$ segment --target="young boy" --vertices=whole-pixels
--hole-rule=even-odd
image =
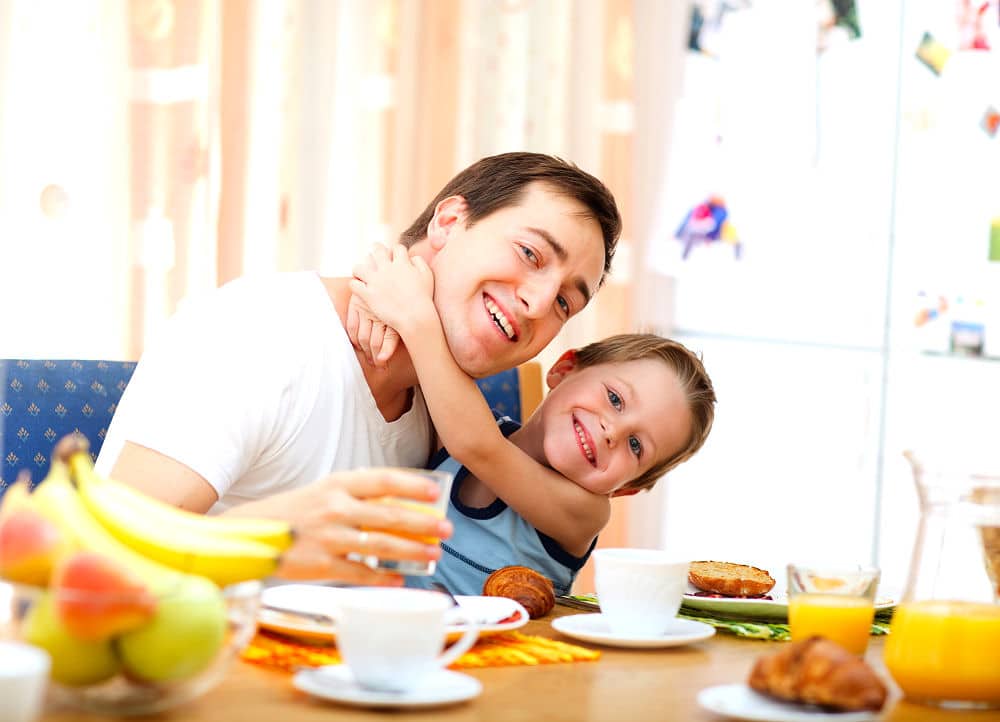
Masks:
[[[610,514],[610,498],[651,487],[661,475],[695,453],[705,441],[714,417],[715,391],[699,359],[680,344],[649,334],[620,335],[565,353],[546,375],[550,393],[520,428],[508,419],[496,420],[474,382],[451,358],[433,302],[433,275],[420,258],[411,259],[403,247],[375,251],[368,265],[357,267],[350,287],[377,319],[398,332],[408,350],[437,431],[445,447],[430,465],[455,472],[449,515],[456,529],[431,580],[409,578],[408,585],[424,585],[436,579],[456,594],[480,594],[486,577],[495,569],[512,564],[525,564],[551,578],[558,593],[567,593],[578,570],[583,566]],[[487,297],[485,302],[499,333],[511,338],[518,334],[502,307],[512,301]],[[543,264],[542,249],[520,240],[525,263]],[[566,301],[557,294],[552,301],[561,307]]]

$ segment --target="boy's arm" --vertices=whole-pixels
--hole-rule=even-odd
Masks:
[[[475,382],[455,362],[448,347],[431,295],[432,274],[420,258],[410,259],[399,246],[388,260],[384,257],[363,268],[354,269],[361,277],[351,281],[351,288],[381,320],[398,331],[409,352],[435,426],[448,451],[503,500],[536,528],[556,540],[571,553],[583,554],[608,519],[611,510],[608,498],[587,491],[534,459],[504,437]]]

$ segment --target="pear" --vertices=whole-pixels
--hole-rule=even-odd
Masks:
[[[33,605],[23,621],[22,636],[28,642],[46,650],[52,658],[51,678],[56,682],[72,686],[81,686],[101,682],[114,676],[119,670],[119,663],[110,640],[98,641],[86,641],[72,635],[59,620],[51,593],[45,592]]]
[[[153,618],[146,624],[117,638],[117,651],[127,672],[133,677],[152,682],[165,682],[186,679],[199,673],[212,663],[225,640],[227,629],[227,616],[225,600],[217,586],[208,579],[192,575],[184,575],[176,588],[160,597]]]

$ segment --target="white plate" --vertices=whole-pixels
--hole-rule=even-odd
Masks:
[[[261,595],[261,608],[258,613],[258,623],[261,627],[293,636],[322,639],[328,641],[335,636],[335,621],[339,613],[339,602],[348,588],[301,584],[289,584],[265,588]],[[529,615],[522,605],[514,600],[501,597],[471,596],[456,595],[460,607],[452,610],[448,630],[449,639],[459,637],[467,626],[463,619],[486,620],[478,626],[480,636],[510,631],[524,626],[529,621]],[[334,623],[316,621],[300,615],[320,614],[332,617]],[[289,610],[294,613],[277,612],[262,607],[271,606]],[[517,614],[515,620],[499,622]]]
[[[787,599],[785,593],[773,591],[769,593],[773,600],[746,598],[728,598],[696,596],[692,593],[685,593],[683,597],[683,603],[686,607],[729,617],[750,618],[780,622],[787,622]],[[884,599],[877,599],[875,605],[875,611],[892,608],[895,604],[892,600]],[[696,591],[691,587],[691,592]]]
[[[365,707],[427,707],[451,704],[477,697],[482,691],[482,683],[472,676],[446,670],[440,670],[428,676],[417,689],[407,692],[383,692],[365,689],[358,684],[346,665],[329,665],[317,668],[300,671],[293,676],[293,685],[303,691],[323,699]]]
[[[675,619],[665,634],[649,636],[621,636],[612,633],[607,622],[600,613],[568,615],[553,620],[552,625],[557,631],[574,638],[594,643],[612,646],[638,648],[658,648],[684,645],[710,638],[716,633],[712,626],[699,622],[681,619]]]
[[[737,719],[755,722],[865,722],[878,719],[881,713],[868,711],[840,712],[830,711],[812,706],[779,701],[757,693],[744,683],[708,687],[699,692],[697,699],[701,706],[717,714]]]

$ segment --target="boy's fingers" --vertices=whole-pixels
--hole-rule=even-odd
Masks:
[[[392,327],[386,327],[383,342],[378,357],[379,362],[384,363],[388,361],[394,354],[400,342],[400,336]]]

